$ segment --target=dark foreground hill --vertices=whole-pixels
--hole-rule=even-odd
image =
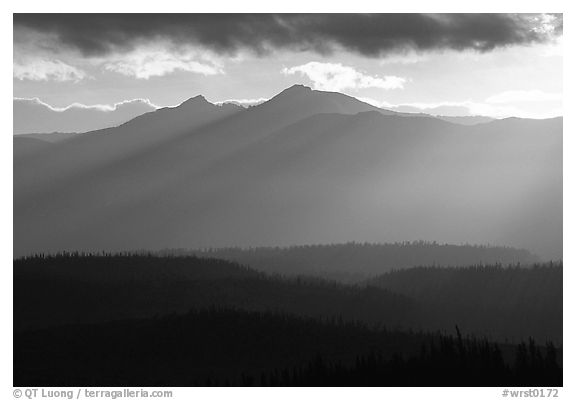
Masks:
[[[380,329],[371,329],[361,324],[321,321],[278,314],[212,309],[179,316],[88,325],[75,325],[16,334],[14,340],[14,386],[192,386],[219,385],[250,386],[254,385],[305,386],[562,386],[560,350],[551,345],[539,347],[532,342],[518,346],[500,345],[483,340],[435,334],[405,333]]]
[[[517,332],[530,332],[539,338],[562,343],[563,312],[563,282],[562,264],[552,264],[545,265],[536,265],[529,268],[503,268],[499,266],[456,268],[425,267],[394,271],[369,280],[368,285],[373,286],[406,296],[421,306],[422,312],[422,324],[430,329],[441,328],[457,323],[464,331],[484,335],[491,336],[495,327],[502,334],[511,339],[518,339]]]
[[[393,328],[451,331],[457,323],[466,334],[477,334],[499,340],[521,341],[533,336],[539,344],[549,341],[562,344],[562,269],[560,265],[535,268],[503,268],[499,267],[410,269],[389,274],[363,285],[347,285],[304,276],[285,278],[265,274],[232,262],[188,256],[164,257],[126,254],[102,256],[65,255],[22,259],[14,261],[14,326],[19,330],[75,323],[91,323],[185,312],[191,309],[204,309],[215,306],[255,311],[275,311],[316,318],[340,318],[346,321],[361,321],[370,325],[382,325]]]
[[[228,261],[200,258],[191,256],[167,257],[132,255],[85,256],[70,254],[58,256],[36,257],[14,261],[14,325],[17,330],[74,323],[87,323],[161,315],[216,306],[222,306],[261,311],[279,311],[314,317],[340,317],[347,320],[360,320],[370,323],[386,323],[389,327],[408,326],[419,320],[419,307],[409,299],[381,289],[354,287],[317,279],[297,278],[289,280],[267,275]]]

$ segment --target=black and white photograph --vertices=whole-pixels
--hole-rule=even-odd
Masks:
[[[564,383],[563,304],[563,125],[564,13],[395,13],[382,6],[376,13],[322,13],[138,13],[69,13],[55,6],[53,13],[12,13],[12,249],[12,304],[13,396],[31,399],[24,388],[41,388],[55,398],[64,397],[66,388],[314,387],[445,388],[497,387],[493,397],[558,397]]]

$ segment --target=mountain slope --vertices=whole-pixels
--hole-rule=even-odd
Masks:
[[[240,107],[232,105],[217,106],[208,102],[201,96],[197,96],[173,108],[164,108],[139,116],[116,128],[105,129],[77,135],[49,148],[50,150],[37,155],[32,159],[21,160],[16,156],[14,162],[15,194],[24,193],[29,194],[69,187],[72,182],[78,182],[94,174],[99,168],[109,169],[116,163],[122,164],[132,157],[154,151],[162,145],[168,145],[183,135],[187,135],[197,129],[227,118],[242,111]]]
[[[28,137],[28,135],[22,135],[23,137],[13,137],[13,158],[18,159],[33,156],[46,150],[51,146],[51,143],[37,138],[32,137]]]
[[[449,116],[437,115],[434,117],[450,122],[465,125],[473,125],[490,122],[494,121],[495,119],[490,117],[482,116]]]
[[[22,138],[32,138],[42,140],[50,143],[54,143],[69,139],[75,136],[77,133],[72,133],[52,132],[54,133],[25,134],[21,134],[13,136],[14,140]]]
[[[14,205],[15,254],[66,249],[109,250],[271,245],[360,241],[399,241],[419,239],[446,242],[508,245],[528,249],[543,257],[561,258],[562,184],[561,179],[562,119],[537,121],[514,119],[469,126],[455,125],[435,118],[386,115],[378,109],[344,95],[292,87],[267,102],[247,110],[229,112],[196,98],[182,108],[146,114],[116,129],[90,133],[66,141],[28,162],[15,162]]]
[[[166,108],[142,115],[116,128],[100,130],[76,136],[31,159],[21,160],[15,156],[14,163],[14,189],[17,202],[25,202],[27,198],[54,193],[63,193],[74,185],[80,185],[100,174],[110,174],[115,175],[115,171],[127,168],[140,170],[151,168],[156,175],[161,174],[163,180],[169,180],[173,169],[181,169],[179,162],[184,162],[187,170],[201,166],[228,155],[269,135],[280,128],[321,112],[342,112],[353,114],[359,110],[380,110],[354,98],[336,93],[318,92],[300,85],[295,85],[279,94],[267,102],[247,110],[231,104],[218,106],[210,103],[202,96],[197,96],[174,108]],[[140,186],[146,186],[149,181],[145,179]]]
[[[13,98],[13,131],[15,135],[24,134],[44,134],[52,132],[71,133],[85,132],[117,126],[147,112],[155,111],[155,107],[147,101],[137,99],[116,104],[113,108],[93,106],[72,105],[63,109],[55,109],[36,98],[30,99]]]

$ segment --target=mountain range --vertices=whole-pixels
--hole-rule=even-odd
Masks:
[[[138,99],[128,100],[109,106],[98,105],[90,106],[75,104],[62,108],[57,108],[49,105],[37,98],[13,98],[13,115],[14,119],[13,132],[21,137],[29,136],[51,141],[63,139],[77,133],[83,133],[95,130],[115,127],[143,114],[154,111],[159,108],[146,99]],[[412,116],[433,114],[437,118],[456,123],[467,125],[488,122],[495,119],[485,116],[455,116],[441,115],[443,108],[427,110],[429,114],[423,114],[421,110],[415,107],[401,106],[394,109],[398,114],[404,113]],[[234,100],[230,100],[215,104],[235,105],[248,108],[248,105]],[[252,105],[258,105],[266,101],[266,99],[262,99]]]
[[[422,114],[399,113],[381,109],[340,93],[318,91],[296,84],[263,103],[246,109],[232,104],[215,105],[198,95],[177,107],[160,109],[138,116],[119,126],[47,140],[36,135],[14,136],[14,256],[63,250],[110,251],[148,249],[283,245],[356,241],[384,242],[423,239],[454,243],[495,244],[525,248],[545,259],[562,258],[562,118],[535,120],[512,118],[465,125]]]
[[[86,132],[98,129],[116,126],[145,113],[157,109],[149,101],[140,99],[131,100],[118,103],[113,106],[87,106],[79,104],[73,104],[64,108],[55,108],[43,102],[37,98],[13,98],[13,134],[42,134],[55,132],[62,133],[77,133]]]

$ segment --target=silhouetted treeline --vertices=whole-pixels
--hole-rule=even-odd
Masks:
[[[508,247],[441,244],[434,242],[414,241],[407,242],[379,244],[365,243],[355,243],[282,247],[228,248],[206,249],[198,251],[180,250],[164,250],[161,254],[193,254],[229,260],[247,265],[261,271],[291,276],[300,274],[311,275],[347,282],[354,282],[395,269],[424,265],[456,266],[502,264],[527,264],[539,261],[536,257],[525,250]]]
[[[14,327],[19,330],[75,323],[99,322],[185,312],[191,309],[204,309],[212,306],[227,307],[256,311],[277,311],[318,318],[341,318],[345,320],[384,325],[390,328],[451,331],[456,323],[467,333],[516,342],[532,337],[540,344],[550,341],[562,344],[562,266],[558,264],[528,268],[489,266],[465,268],[415,268],[389,273],[363,284],[349,285],[303,276],[288,278],[268,275],[228,261],[189,256],[121,255],[96,255],[65,254],[56,256],[43,256],[14,260]]]
[[[391,357],[387,357],[380,352],[374,350],[366,355],[359,356],[351,367],[339,362],[328,362],[319,356],[305,367],[286,369],[266,375],[261,375],[259,385],[264,386],[392,386],[408,387],[413,386],[439,387],[450,386],[562,386],[562,369],[558,362],[558,349],[549,343],[543,348],[536,347],[533,341],[516,346],[515,361],[509,364],[505,362],[499,345],[485,340],[463,340],[449,336],[445,336],[423,345],[420,353],[415,356],[404,357],[396,353]],[[257,384],[256,378],[245,376],[241,382],[245,385]]]
[[[321,321],[275,313],[261,313],[212,308],[207,310],[190,312],[185,315],[85,325],[72,325],[42,330],[16,333],[14,337],[14,386],[198,386],[215,385],[352,386],[562,386],[561,351],[552,345],[541,347],[532,342],[516,346],[463,337],[458,329],[456,336],[370,328],[360,323],[345,322],[341,320]]]
[[[422,306],[422,324],[428,328],[436,329],[451,327],[455,322],[466,331],[482,335],[505,337],[511,340],[517,340],[525,338],[527,334],[532,335],[542,342],[547,341],[562,343],[563,305],[562,263],[537,264],[527,268],[517,267],[503,267],[499,265],[458,268],[434,267],[420,267],[390,272],[368,281],[368,285],[384,289],[409,297]]]
[[[360,320],[372,323],[386,323],[389,327],[410,326],[419,319],[419,307],[408,298],[379,288],[357,287],[303,277],[288,279],[267,275],[228,261],[187,256],[159,256],[141,254],[93,255],[73,253],[49,256],[38,256],[14,260],[14,325],[17,330],[73,323],[95,322],[160,315],[214,306],[226,306],[259,311],[279,310],[296,314],[320,318],[341,317],[347,320]]]

